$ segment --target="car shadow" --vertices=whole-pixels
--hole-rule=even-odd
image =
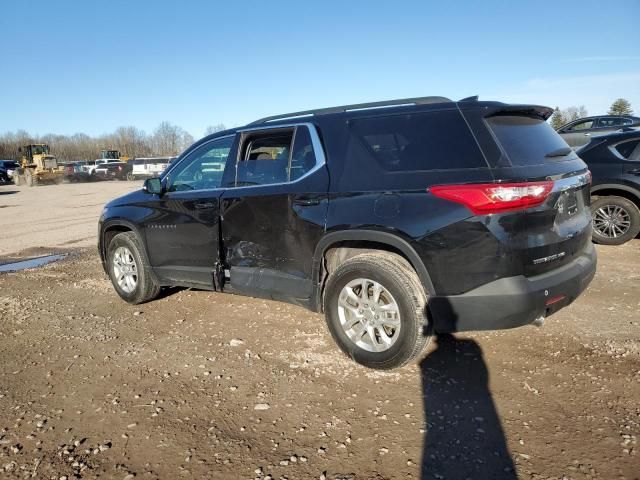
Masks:
[[[19,191],[17,190],[0,190],[0,195],[7,195],[19,193]]]
[[[420,364],[426,427],[426,436],[423,449],[421,479],[451,478],[462,479],[517,479],[517,472],[506,443],[505,435],[488,384],[489,374],[480,346],[472,339],[458,339],[449,334],[440,334],[435,339],[437,346]]]

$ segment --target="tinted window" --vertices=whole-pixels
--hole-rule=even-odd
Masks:
[[[621,118],[600,118],[598,123],[598,127],[601,128],[606,128],[619,127],[623,125],[623,119]]]
[[[316,159],[312,144],[311,137],[307,127],[302,126],[296,129],[294,145],[293,151],[291,156],[290,171],[290,180],[292,181],[298,179],[312,169],[316,163]]]
[[[236,186],[242,186],[261,185],[287,182],[289,161],[293,136],[293,131],[286,132],[251,134],[245,138],[240,150],[241,154],[237,166]]]
[[[517,166],[541,164],[548,162],[555,162],[575,158],[575,154],[569,149],[567,144],[547,122],[541,119],[523,116],[496,116],[485,119],[511,163]],[[559,155],[558,152],[569,150],[568,155]]]
[[[211,141],[202,145],[185,157],[175,168],[170,174],[171,177],[169,191],[180,191],[191,190],[212,189],[220,187],[225,165],[234,139],[232,136]]]
[[[587,121],[580,122],[576,124],[575,124],[568,129],[570,131],[579,130],[590,129],[594,127],[594,120],[585,120]]]
[[[350,133],[353,140],[359,141],[364,145],[369,157],[368,162],[374,162],[385,171],[409,171],[487,167],[486,163],[477,145],[466,124],[458,111],[441,111],[428,113],[396,115],[352,120]]]
[[[629,118],[623,118],[622,121],[622,125],[631,125],[633,124],[633,120]]]
[[[640,160],[640,139],[622,143],[615,146],[616,150],[625,158],[631,160]]]

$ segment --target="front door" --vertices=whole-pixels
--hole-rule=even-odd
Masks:
[[[576,149],[588,143],[589,143],[592,133],[595,132],[596,119],[591,118],[576,122],[566,127],[559,132],[568,145],[574,149]]]
[[[235,136],[227,136],[206,142],[186,155],[164,178],[165,193],[152,201],[149,205],[153,210],[144,223],[147,248],[151,265],[162,282],[173,285],[196,286],[204,288],[214,288],[214,273],[219,259],[220,213],[221,182],[225,165]]]

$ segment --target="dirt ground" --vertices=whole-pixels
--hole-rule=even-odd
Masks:
[[[598,247],[600,269],[587,292],[573,304],[548,319],[544,327],[437,337],[417,364],[389,372],[370,371],[345,358],[331,341],[322,316],[291,305],[224,294],[176,289],[164,292],[163,298],[142,306],[131,306],[119,300],[101,269],[95,247],[76,248],[95,244],[96,221],[103,201],[135,186],[126,182],[33,188],[0,186],[0,252],[6,258],[19,258],[37,247],[74,249],[67,259],[37,269],[0,274],[0,478],[231,479],[517,479],[640,479],[640,455],[636,452],[640,420],[640,240],[621,247]],[[41,201],[40,212],[26,206],[31,198]]]

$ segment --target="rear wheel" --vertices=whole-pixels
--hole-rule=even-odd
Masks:
[[[341,264],[328,278],[324,303],[325,315],[330,332],[341,350],[357,362],[370,368],[387,369],[399,367],[413,360],[424,348],[430,338],[425,332],[427,324],[426,308],[427,299],[416,273],[402,257],[386,252],[357,255]]]
[[[132,172],[128,172],[126,176],[126,179],[129,181],[133,181],[134,179],[133,173]]]
[[[593,202],[591,207],[593,219],[593,241],[600,244],[611,245],[620,245],[636,237],[640,231],[640,211],[636,205],[631,201],[623,197],[615,196],[608,196],[599,198]]]
[[[115,236],[110,243],[107,250],[107,261],[109,276],[116,291],[120,297],[129,303],[134,304],[144,303],[153,299],[159,294],[160,288],[154,281],[149,267],[144,261],[142,253],[142,247],[136,235],[132,232],[124,232]]]

